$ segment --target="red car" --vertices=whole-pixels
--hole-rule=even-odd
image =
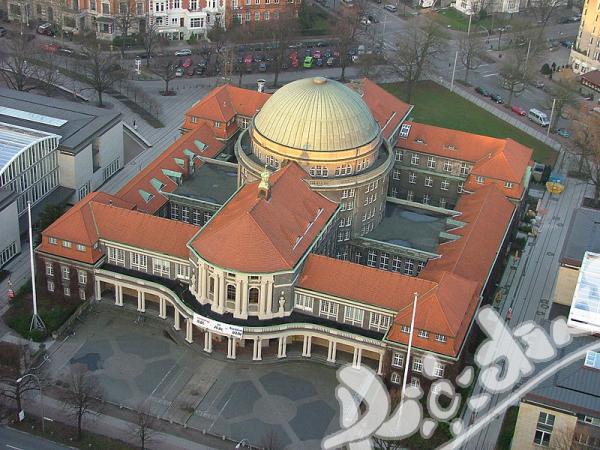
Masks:
[[[251,54],[247,54],[244,58],[244,64],[249,65],[251,65],[253,61],[253,56]]]
[[[513,112],[521,116],[526,116],[526,111],[519,106],[515,105],[514,104],[511,108],[512,112]]]
[[[297,68],[299,67],[299,63],[298,59],[292,59],[291,61],[291,65],[293,68]]]
[[[298,59],[298,55],[297,51],[293,51],[289,54],[289,58],[290,60],[294,59]]]
[[[186,69],[192,66],[193,62],[191,58],[186,58],[181,65],[182,68]]]
[[[49,43],[43,43],[45,44],[41,44],[40,48],[45,52],[48,53],[54,53],[58,51],[58,45]]]

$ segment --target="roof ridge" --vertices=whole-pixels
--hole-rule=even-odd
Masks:
[[[269,234],[265,232],[264,228],[257,222],[253,214],[250,213],[254,210],[254,205],[252,209],[253,210],[246,211],[244,214],[249,216],[250,218],[261,232],[262,232],[263,235],[268,237],[267,241],[271,247],[279,257],[281,260],[285,265],[289,265],[289,263],[282,254],[277,246],[275,246]]]

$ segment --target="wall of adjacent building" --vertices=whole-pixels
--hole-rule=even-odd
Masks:
[[[570,414],[543,407],[539,405],[523,402],[521,402],[511,446],[511,450],[536,450],[543,447],[534,443],[535,434],[538,427],[538,421],[541,412],[553,415],[555,419],[550,439],[550,448],[569,448],[561,444],[571,442],[573,438],[573,433],[577,422],[577,418],[574,414]]]
[[[554,291],[553,302],[556,303],[567,306],[571,305],[576,286],[579,273],[579,270],[575,268],[566,266],[559,266],[558,275]]]
[[[570,62],[575,73],[581,74],[593,70],[600,70],[600,0],[585,0],[582,17],[578,34],[575,44],[571,51]]]
[[[0,268],[4,266],[10,259],[20,252],[21,248],[20,244],[19,223],[18,216],[17,203],[16,198],[12,202],[0,211]]]

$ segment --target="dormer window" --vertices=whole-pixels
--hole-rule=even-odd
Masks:
[[[486,179],[482,176],[477,176],[476,178],[476,182],[479,184],[483,184],[485,180]]]
[[[215,121],[214,124],[215,128],[220,128],[221,126],[221,122],[217,121]]]
[[[191,123],[192,123],[196,124],[198,121],[198,117],[196,116],[191,116]]]
[[[505,182],[504,185],[505,188],[510,189],[513,187],[513,183],[511,182]]]
[[[48,237],[48,240],[49,244],[56,245],[58,244],[58,242],[56,238],[52,237]]]

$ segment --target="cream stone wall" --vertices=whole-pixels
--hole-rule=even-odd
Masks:
[[[510,450],[537,450],[544,448],[534,443],[535,434],[540,412],[544,412],[555,416],[555,421],[551,435],[549,448],[560,450],[567,450],[572,439],[577,420],[575,414],[567,414],[562,412],[525,402],[521,402],[519,406],[519,411]]]
[[[575,290],[579,272],[576,268],[561,266],[559,269],[553,297],[553,302],[559,304],[567,306],[571,306],[573,297]]]

